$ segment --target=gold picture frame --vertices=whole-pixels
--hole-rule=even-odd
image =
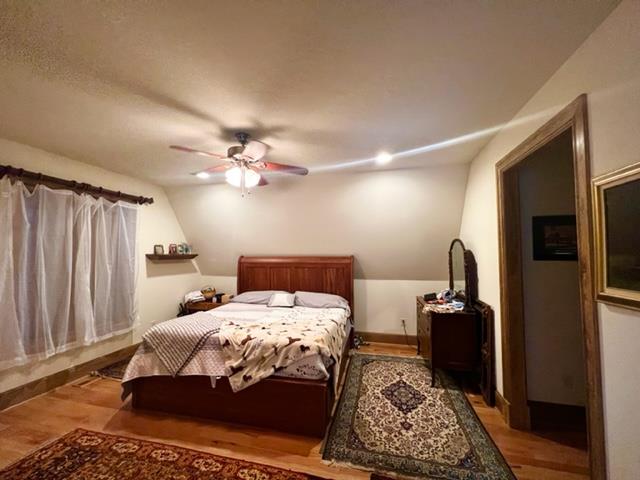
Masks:
[[[640,162],[592,179],[596,266],[596,298],[600,302],[633,309],[640,310]]]

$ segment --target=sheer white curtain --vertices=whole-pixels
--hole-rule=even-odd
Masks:
[[[136,254],[137,206],[121,202],[114,203],[62,190],[52,190],[40,185],[31,192],[20,182],[12,183],[6,176],[0,180],[0,369],[25,363],[34,358],[45,358],[77,346],[85,345],[131,330],[137,317],[135,288],[137,267]]]

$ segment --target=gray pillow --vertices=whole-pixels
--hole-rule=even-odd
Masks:
[[[348,301],[342,297],[338,295],[324,293],[300,291],[295,291],[295,305],[300,306],[314,308],[342,308],[348,311],[350,310]]]
[[[232,298],[230,302],[236,303],[257,304],[262,304],[267,305],[270,299],[274,293],[289,293],[284,291],[277,291],[270,290],[266,291],[252,291],[244,292]]]

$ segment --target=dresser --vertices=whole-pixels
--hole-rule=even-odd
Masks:
[[[416,297],[418,353],[431,361],[432,378],[432,386],[435,386],[435,369],[439,368],[447,370],[470,372],[477,372],[480,366],[481,353],[480,344],[480,324],[477,311],[473,310],[453,311],[445,307],[427,305],[422,297]]]

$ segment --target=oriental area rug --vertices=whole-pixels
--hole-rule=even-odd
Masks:
[[[215,455],[165,444],[78,429],[72,432],[0,471],[0,480],[197,480],[321,480],[316,477],[268,466]]]
[[[511,480],[515,478],[506,462],[482,425],[463,392],[451,377],[438,370],[435,387],[430,387],[431,377],[429,365],[421,358],[360,354],[354,353],[351,359],[339,404],[324,447],[323,460],[402,477],[455,480]]]

